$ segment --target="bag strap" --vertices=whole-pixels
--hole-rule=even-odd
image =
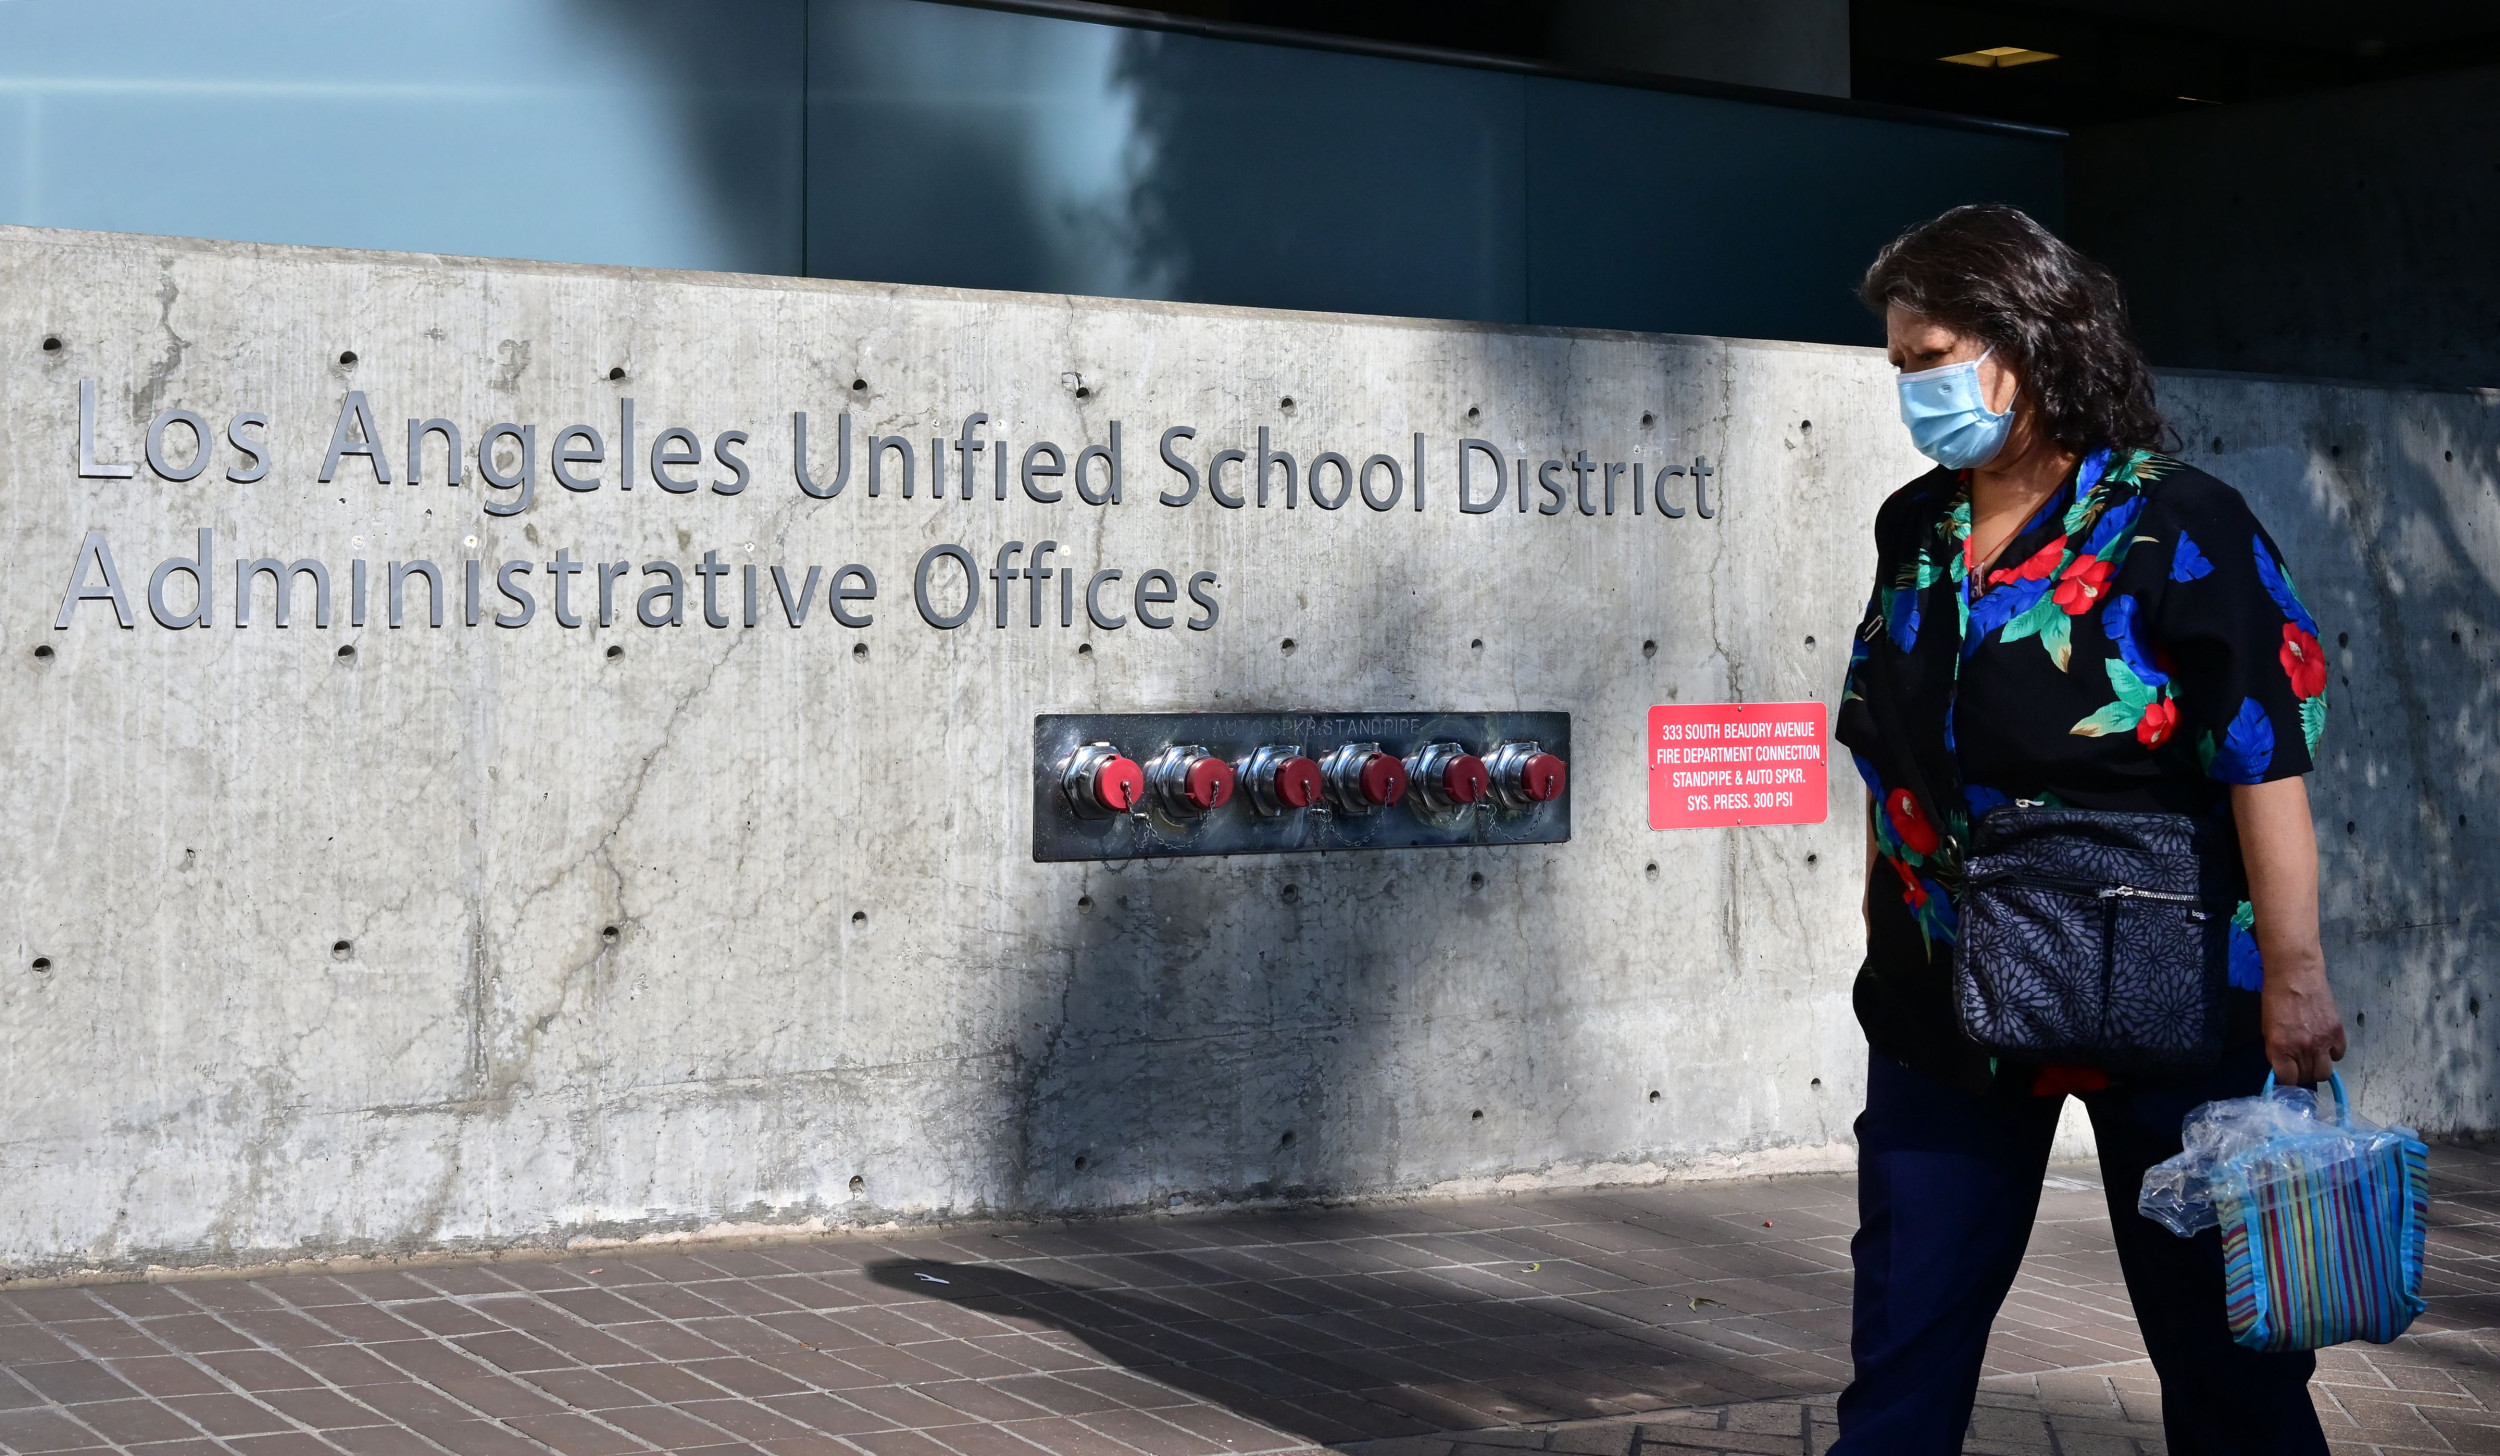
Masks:
[[[2351,1114],[2347,1092],[2339,1072],[2330,1070],[2330,1081],[2337,1106],[2337,1118],[2339,1125],[2349,1128],[2351,1124]],[[2277,1079],[2273,1071],[2269,1070],[2260,1096],[2271,1096],[2276,1089]]]

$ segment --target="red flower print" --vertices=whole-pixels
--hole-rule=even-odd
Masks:
[[[2179,717],[2176,702],[2168,698],[2162,698],[2147,706],[2136,727],[2136,736],[2146,748],[2156,748],[2169,738],[2175,729]]]
[[[2080,557],[2067,565],[2054,592],[2054,600],[2068,615],[2081,615],[2093,609],[2102,596],[2113,570],[2109,563],[2096,557]]]
[[[2280,660],[2297,698],[2306,699],[2319,696],[2324,690],[2327,670],[2320,643],[2314,636],[2294,623],[2286,622],[2283,628],[2283,643],[2279,651]]]
[[[1939,840],[1934,828],[1925,819],[1915,797],[1905,788],[1895,788],[1886,799],[1886,807],[1897,836],[1907,848],[1922,856],[1933,854],[1938,846]]]
[[[1917,876],[1908,866],[1897,860],[1888,860],[1904,883],[1903,899],[1912,910],[1923,908],[1929,898],[1927,890]]]
[[[2047,543],[2037,552],[2016,567],[1998,570],[1989,574],[1988,585],[1993,586],[2016,580],[2045,580],[2056,572],[2065,550],[2068,538],[2062,535]]]

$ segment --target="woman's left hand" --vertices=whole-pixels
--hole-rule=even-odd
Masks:
[[[2325,1081],[2346,1052],[2346,1029],[2320,959],[2296,968],[2267,964],[2261,998],[2261,1024],[2268,1057],[2279,1083],[2289,1085],[2308,1085]]]
[[[2325,1080],[2347,1049],[2344,1025],[2326,974],[2319,933],[2318,862],[2314,829],[2305,783],[2296,776],[2261,784],[2232,786],[2231,801],[2243,851],[2262,965],[2261,1026],[2268,1056],[2280,1084],[2309,1085]]]

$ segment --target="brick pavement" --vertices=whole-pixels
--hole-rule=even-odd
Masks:
[[[15,1452],[241,1453],[245,1456],[619,1456],[654,1450],[809,1456],[1195,1456],[1340,1447],[1372,1456],[1479,1456],[1525,1448],[1585,1453],[1820,1452],[1832,1439],[1832,1392],[1844,1384],[1850,1182],[1832,1176],[1330,1210],[1178,1217],[761,1244],[639,1246],[556,1260],[414,1263],[385,1269],[16,1290],[0,1295],[0,1444]],[[1995,1332],[1973,1452],[2159,1452],[2158,1398],[2120,1288],[2103,1205],[2086,1169],[2053,1179],[2023,1276]],[[2446,1148],[2436,1153],[2431,1312],[2399,1345],[2328,1351],[2315,1390],[2339,1452],[2500,1451],[2500,1157]]]

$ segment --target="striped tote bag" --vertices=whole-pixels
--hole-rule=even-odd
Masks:
[[[2236,1342],[2252,1349],[2277,1352],[2315,1349],[2355,1340],[2390,1343],[2421,1313],[2428,1149],[2405,1128],[2354,1128],[2341,1075],[2333,1077],[2338,1122],[2318,1129],[2329,1136],[2278,1136],[2232,1154],[2216,1169],[2210,1185],[2225,1252],[2227,1314]]]

